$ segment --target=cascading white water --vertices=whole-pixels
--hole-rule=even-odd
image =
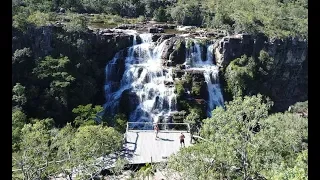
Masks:
[[[128,90],[137,96],[139,101],[135,109],[130,115],[129,121],[134,122],[158,122],[162,116],[164,120],[168,120],[171,112],[176,111],[176,97],[173,78],[172,68],[168,67],[164,68],[162,64],[161,56],[166,44],[168,40],[164,40],[161,44],[156,45],[152,40],[152,34],[148,33],[138,35],[137,32],[129,31],[126,33],[133,35],[133,45],[127,49],[127,57],[123,58],[123,52],[118,52],[110,62],[106,65],[106,85],[105,83],[106,103],[103,109],[112,114],[116,113],[119,106],[120,99],[124,91]],[[186,60],[185,64],[191,68],[201,70],[203,72],[208,89],[208,116],[211,116],[211,111],[217,106],[223,106],[223,99],[218,78],[218,67],[213,64],[213,44],[207,45],[207,51],[205,60],[202,59],[202,51],[203,49],[197,41],[189,39],[188,41],[193,41],[192,45],[186,48]],[[124,63],[124,72],[119,72],[120,58],[122,63]],[[139,36],[141,40],[141,44],[136,44],[136,36]]]
[[[223,106],[224,102],[219,82],[219,75],[218,77],[219,70],[217,66],[213,63],[213,44],[211,44],[207,45],[207,50],[206,59],[202,60],[202,53],[200,45],[196,40],[192,40],[194,45],[189,47],[186,52],[186,59],[190,61],[189,64],[191,64],[190,70],[191,69],[195,69],[203,71],[204,77],[205,77],[205,81],[207,84],[208,96],[209,94],[208,103],[208,108],[207,113],[209,117],[211,117],[211,113],[214,108],[218,106]]]
[[[170,114],[170,112],[176,110],[175,101],[176,96],[174,92],[174,86],[169,84],[173,84],[172,72],[171,68],[163,69],[162,64],[161,55],[163,51],[166,40],[159,45],[156,46],[152,41],[152,34],[140,34],[140,36],[142,43],[137,45],[135,44],[128,49],[128,54],[125,60],[125,70],[121,80],[119,89],[115,91],[111,91],[112,78],[107,78],[107,82],[105,86],[107,103],[105,104],[105,108],[112,110],[116,109],[123,91],[130,89],[130,92],[135,93],[139,98],[139,104],[130,116],[130,121],[139,122],[151,122],[149,121],[157,122],[160,116],[166,116]],[[107,77],[112,75],[108,72],[113,72],[112,68],[119,57],[118,53],[111,62],[107,66],[106,70]]]

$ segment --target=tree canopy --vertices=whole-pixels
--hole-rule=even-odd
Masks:
[[[171,157],[168,164],[168,168],[175,170],[181,176],[187,179],[204,179],[213,178],[218,179],[222,178],[231,179],[261,179],[265,178],[270,179],[304,179],[308,178],[307,169],[308,120],[296,114],[288,113],[278,113],[269,115],[268,111],[272,103],[269,101],[264,100],[263,96],[259,95],[243,98],[239,97],[226,104],[226,110],[220,107],[216,108],[213,112],[214,116],[205,120],[201,130],[201,136],[207,140],[183,149]]]

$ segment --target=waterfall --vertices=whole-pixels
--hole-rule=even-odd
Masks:
[[[133,45],[127,49],[126,57],[123,57],[124,52],[118,52],[110,62],[106,66],[106,82],[104,87],[106,100],[104,107],[105,111],[114,115],[119,107],[121,97],[124,91],[128,90],[136,96],[138,102],[129,116],[129,122],[159,122],[160,120],[169,121],[169,117],[171,113],[177,110],[176,102],[176,98],[173,75],[173,67],[164,67],[161,57],[168,39],[159,44],[152,42],[152,34],[148,33],[138,34],[132,31],[126,33],[133,35]],[[193,44],[186,49],[186,64],[192,69],[197,69],[202,71],[208,88],[208,116],[211,116],[211,111],[217,106],[223,106],[223,99],[218,78],[218,67],[213,62],[213,44],[210,44],[205,47],[193,39],[186,39]],[[207,48],[206,57],[204,61],[202,57],[203,48]],[[137,45],[136,36],[140,36],[141,43]],[[122,71],[118,70],[123,66]],[[128,106],[131,104],[128,101]]]
[[[211,117],[211,113],[213,109],[214,109],[218,106],[223,106],[224,102],[219,81],[219,75],[218,77],[219,70],[217,66],[215,65],[213,55],[213,44],[209,44],[205,47],[207,48],[206,59],[202,60],[202,53],[200,44],[195,40],[192,41],[194,45],[189,47],[186,54],[186,59],[192,61],[188,63],[192,65],[191,66],[190,69],[194,69],[203,71],[203,74],[205,78],[205,82],[207,83],[207,88],[209,97],[208,100],[208,105],[207,114],[210,118]]]
[[[115,72],[112,69],[119,56],[116,54],[113,60],[106,67],[107,82],[105,88],[107,102],[105,105],[109,112],[113,112],[119,104],[119,100],[122,94],[125,90],[130,89],[130,92],[135,93],[139,99],[139,103],[135,110],[131,114],[128,121],[137,122],[157,122],[160,116],[169,116],[169,113],[176,110],[175,100],[176,96],[174,92],[172,73],[172,68],[163,69],[162,64],[161,55],[164,50],[165,44],[167,40],[156,46],[152,41],[152,34],[147,33],[139,35],[142,41],[142,44],[135,44],[128,49],[127,57],[125,59],[125,70],[121,79],[119,89],[115,91],[110,91],[110,84],[112,84],[112,78],[107,77],[112,75],[108,72]]]

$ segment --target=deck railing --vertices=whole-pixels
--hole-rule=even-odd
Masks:
[[[146,131],[150,131],[154,130],[154,126],[157,124],[159,128],[160,131],[185,131],[190,132],[190,127],[189,123],[162,123],[144,122],[127,122],[127,127],[126,131],[135,131],[139,130],[139,131],[143,130]]]

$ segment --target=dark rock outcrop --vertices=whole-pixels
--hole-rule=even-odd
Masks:
[[[164,29],[163,28],[151,27],[149,29],[148,27],[148,32],[151,33],[163,33],[164,31]]]
[[[120,99],[119,104],[119,111],[120,113],[124,113],[127,117],[129,117],[131,112],[134,111],[139,104],[139,98],[136,93],[131,92],[129,88],[128,90],[123,91],[123,92]]]
[[[46,56],[51,56],[54,58],[60,57],[60,54],[69,58],[70,62],[67,67],[70,74],[76,79],[68,88],[65,98],[66,103],[63,107],[54,101],[54,97],[48,97],[43,90],[48,86],[45,81],[41,82],[34,80],[35,78],[30,77],[30,81],[24,83],[25,89],[31,89],[25,92],[29,94],[30,101],[26,103],[26,108],[30,117],[51,117],[55,119],[57,125],[62,124],[73,118],[71,110],[80,104],[86,104],[101,105],[105,103],[105,93],[103,88],[105,81],[105,66],[113,57],[118,52],[132,45],[134,36],[119,32],[113,32],[106,30],[102,32],[89,30],[81,32],[67,32],[60,26],[51,25],[40,27],[29,27],[24,33],[17,29],[13,28],[12,33],[12,53],[19,49],[26,47],[30,48],[33,60],[38,59],[42,59]],[[120,57],[118,65],[119,74],[124,71],[124,62]],[[43,111],[44,103],[47,104],[47,108],[53,110]],[[13,84],[21,81],[18,79],[13,79]],[[36,90],[41,84],[42,89]],[[32,93],[34,88],[38,93]],[[55,104],[55,107],[51,108],[51,104]],[[42,103],[42,107],[37,106]],[[116,81],[114,86],[116,86]]]
[[[249,56],[252,56],[257,59],[261,50],[265,51],[275,60],[271,71],[267,78],[261,85],[258,91],[270,97],[274,102],[274,109],[277,111],[283,111],[287,110],[288,106],[300,101],[304,101],[308,99],[308,43],[305,41],[300,41],[294,38],[289,38],[282,40],[278,39],[270,40],[266,37],[262,35],[255,37],[248,35],[237,35],[230,37],[225,37],[216,43],[214,49],[217,65],[225,67],[233,60],[240,57],[245,54]]]
[[[183,38],[175,37],[171,38],[166,42],[166,45],[161,57],[164,61],[163,64],[166,66],[176,66],[177,64],[181,64],[185,62],[185,50],[186,52],[185,42]]]

